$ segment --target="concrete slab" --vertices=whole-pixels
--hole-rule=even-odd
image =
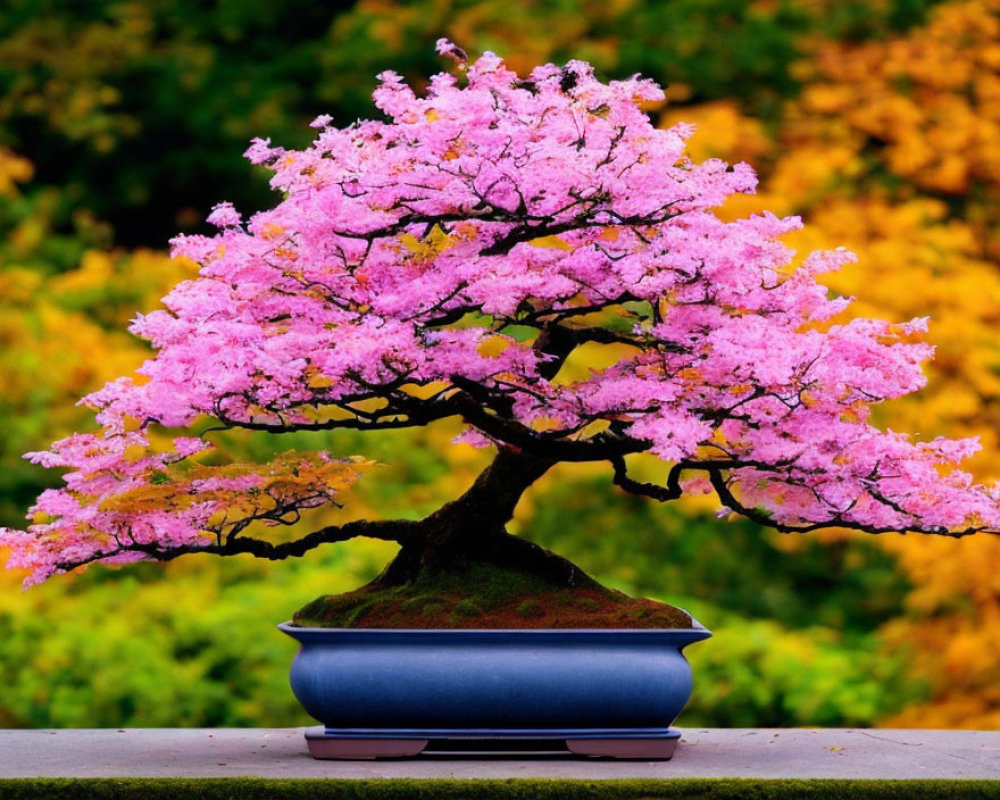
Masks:
[[[272,778],[514,778],[587,779],[752,777],[765,778],[1000,779],[1000,732],[860,729],[686,729],[673,760],[662,762],[598,760],[576,757],[420,757],[409,759],[369,761],[317,761],[308,756],[303,729],[272,729],[0,730],[0,778],[53,777],[220,777],[253,776]]]

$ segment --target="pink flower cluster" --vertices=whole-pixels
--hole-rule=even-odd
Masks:
[[[816,276],[854,260],[844,251],[813,253],[795,270],[781,236],[801,223],[767,214],[724,223],[712,211],[734,193],[753,193],[757,179],[747,164],[693,163],[683,154],[690,128],[655,129],[641,107],[664,96],[656,84],[636,78],[604,85],[584,62],[541,66],[522,79],[489,52],[456,76],[436,74],[421,98],[394,73],[383,73],[373,99],[388,119],[335,128],[328,116],[316,119],[317,139],[305,150],[292,152],[256,139],[246,156],[271,168],[283,201],[245,221],[230,204],[219,204],[209,217],[217,235],[177,237],[173,251],[202,265],[198,279],[180,284],[164,299],[165,309],[137,318],[131,329],[158,350],[140,370],[143,380],[119,379],[87,398],[104,430],[98,437],[73,437],[37,461],[73,469],[63,489],[45,493],[34,510],[52,518],[23,532],[0,532],[0,543],[14,548],[13,565],[31,565],[38,581],[74,562],[139,557],[94,520],[111,485],[150,479],[146,461],[125,464],[122,454],[150,424],[183,428],[205,414],[228,426],[267,430],[402,427],[460,415],[468,425],[466,440],[521,448],[572,460],[597,460],[645,450],[684,470],[705,470],[724,500],[787,530],[835,523],[872,531],[905,530],[956,534],[1000,527],[997,491],[947,469],[976,449],[974,441],[918,443],[868,424],[869,405],[920,389],[930,348],[919,342],[923,319],[899,325],[871,319],[832,324],[849,300],[830,297]],[[195,504],[161,518],[148,511],[127,521],[133,538],[168,549],[204,539],[204,510]],[[582,344],[613,349],[615,363],[582,376],[564,367],[569,353]],[[176,453],[148,458],[186,457],[195,447],[179,443]],[[464,53],[444,41],[438,49],[464,62]]]

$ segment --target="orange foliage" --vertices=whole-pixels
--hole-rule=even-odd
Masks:
[[[924,437],[979,435],[985,449],[971,464],[982,479],[1000,478],[1000,70],[1000,0],[945,3],[935,9],[926,26],[887,40],[862,43],[818,42],[798,72],[808,83],[800,99],[785,106],[775,137],[762,143],[763,126],[726,103],[666,110],[664,125],[683,119],[699,125],[691,148],[696,155],[750,160],[762,172],[759,194],[735,199],[722,213],[738,216],[763,209],[805,216],[806,228],[788,240],[800,252],[843,245],[859,253],[861,263],[827,279],[832,291],[858,297],[850,313],[899,320],[928,315],[937,357],[928,369],[929,387],[915,397],[897,401],[880,410],[880,423]],[[932,701],[884,721],[887,726],[1000,729],[1000,537],[979,537],[959,542],[910,536],[881,538],[915,586],[907,599],[907,616],[893,621],[883,632],[889,645],[912,653],[912,672],[935,688]]]
[[[926,27],[887,41],[853,45],[841,42],[821,43],[810,66],[801,72],[808,84],[801,104],[806,113],[838,118],[863,135],[879,166],[927,192],[967,199],[964,210],[969,221],[980,228],[994,259],[1000,255],[1000,0],[968,0],[940,5]]]

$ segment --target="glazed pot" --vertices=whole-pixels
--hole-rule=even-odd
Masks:
[[[681,652],[686,645],[708,638],[710,632],[696,623],[692,629],[594,629],[496,630],[446,629],[426,630],[305,628],[284,624],[278,627],[302,644],[290,670],[293,694],[324,727],[307,733],[311,751],[317,757],[350,758],[417,754],[430,743],[449,740],[564,741],[569,751],[583,754],[668,759],[680,734],[670,727],[689,698],[692,686],[691,668]]]

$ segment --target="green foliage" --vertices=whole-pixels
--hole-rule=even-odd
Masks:
[[[666,84],[680,83],[690,87],[690,99],[697,101],[735,96],[762,115],[773,116],[778,100],[795,92],[797,85],[789,66],[801,55],[798,37],[818,23],[801,8],[802,4],[784,1],[771,4],[748,3],[737,0],[675,0],[667,3],[639,3],[634,12],[623,16],[616,31],[620,43],[617,70],[625,73],[636,72],[651,75]]]
[[[587,58],[606,76],[640,72],[665,84],[679,84],[675,99],[700,100],[733,97],[764,116],[774,116],[778,101],[798,88],[793,68],[807,35],[871,37],[919,23],[933,0],[822,2],[817,5],[786,1],[749,3],[742,0],[671,0],[664,2],[577,0],[534,0],[513,4],[496,0],[366,0],[317,3],[306,0],[227,0],[207,5],[191,0],[92,0],[8,0],[0,20],[0,143],[23,153],[36,165],[41,185],[59,186],[67,204],[58,216],[61,234],[73,232],[70,207],[112,224],[118,243],[161,247],[176,231],[196,228],[212,204],[226,199],[247,210],[263,207],[271,195],[264,181],[247,170],[241,154],[253,136],[268,137],[286,147],[302,147],[309,139],[308,120],[330,112],[339,122],[373,114],[370,96],[376,73],[388,67],[416,80],[443,68],[431,45],[440,36],[449,36],[472,52],[496,49],[522,69],[548,59]]]
[[[829,3],[825,11],[826,29],[830,37],[851,41],[859,41],[884,38],[890,34],[902,32],[925,23],[931,9],[943,0],[891,0],[873,5],[871,0],[849,0]]]
[[[0,639],[3,643],[0,679],[6,688],[0,701],[0,720],[9,727],[194,727],[311,724],[290,691],[286,675],[297,645],[276,631],[274,623],[290,617],[295,608],[324,591],[344,589],[373,576],[387,555],[381,543],[368,543],[349,549],[331,549],[309,562],[293,561],[272,565],[241,559],[223,562],[211,558],[163,568],[151,565],[120,571],[93,569],[82,576],[26,594],[0,611]]]
[[[710,620],[715,638],[685,651],[695,675],[695,692],[680,721],[683,726],[754,727],[869,727],[908,704],[927,698],[928,687],[907,679],[905,654],[890,655],[881,646],[877,635],[846,634],[839,629],[816,626],[792,630],[770,620],[755,620],[692,603],[688,608],[700,619]]]
[[[35,162],[41,183],[67,186],[80,204],[114,225],[120,243],[162,246],[178,226],[189,227],[205,215],[204,198],[228,199],[252,206],[265,202],[268,194],[265,182],[251,179],[240,155],[252,136],[272,136],[289,145],[304,145],[308,131],[305,123],[319,112],[314,98],[318,82],[329,77],[316,69],[331,19],[340,5],[293,0],[277,5],[266,0],[227,0],[207,6],[192,0],[102,0],[83,4],[69,0],[10,0],[0,20],[0,114],[9,144]]]

